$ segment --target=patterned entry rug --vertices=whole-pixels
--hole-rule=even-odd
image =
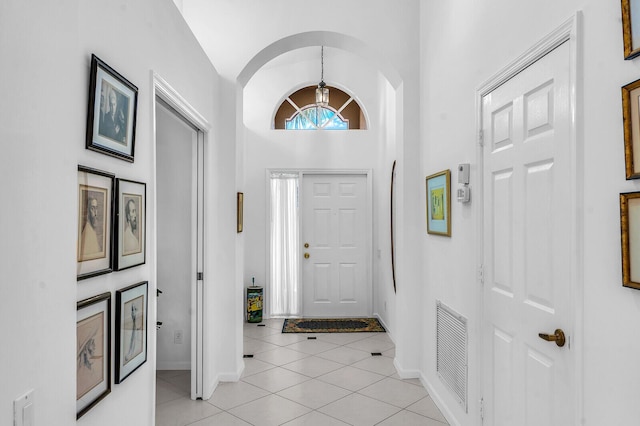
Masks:
[[[300,319],[285,319],[282,331],[282,333],[331,333],[354,332],[386,332],[384,328],[376,318],[334,318],[328,319],[302,318]]]

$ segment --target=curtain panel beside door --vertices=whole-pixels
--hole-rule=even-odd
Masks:
[[[270,207],[270,272],[269,291],[267,296],[271,316],[298,316],[300,312],[299,267],[299,237],[298,186],[299,178],[298,173],[291,173],[273,172],[270,177]]]

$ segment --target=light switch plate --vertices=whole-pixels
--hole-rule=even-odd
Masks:
[[[14,426],[35,426],[34,419],[34,390],[29,390],[28,392],[18,398],[14,402]]]

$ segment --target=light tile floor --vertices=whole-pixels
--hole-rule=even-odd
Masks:
[[[245,369],[240,381],[232,383],[220,383],[209,401],[190,401],[189,396],[189,371],[157,371],[156,426],[234,426],[238,425],[269,426],[331,426],[335,425],[370,426],[416,425],[427,426],[444,426],[448,423],[417,379],[401,380],[393,366],[394,344],[385,333],[281,334],[283,320],[273,319],[264,321],[261,326],[249,323],[244,325],[244,353],[254,357],[245,359]],[[372,356],[371,352],[380,352],[383,356]]]

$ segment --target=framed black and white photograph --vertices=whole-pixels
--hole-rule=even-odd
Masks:
[[[76,419],[80,418],[94,406],[111,392],[111,334],[111,293],[107,292],[81,301],[77,303],[77,372],[76,376],[77,386]]]
[[[117,229],[115,247],[115,270],[121,270],[144,264],[146,257],[146,184],[124,179],[116,179],[116,201]]]
[[[114,204],[113,200],[114,174],[78,165],[78,196],[77,213],[78,217],[77,240],[77,279],[80,280],[107,273],[112,272],[112,246],[113,240],[112,225]]]
[[[116,337],[115,366],[116,370],[115,383],[119,384],[144,363],[147,359],[147,354],[148,282],[144,281],[116,291]]]
[[[624,132],[625,162],[625,171],[626,179],[636,179],[640,178],[640,86],[640,80],[636,80],[622,87],[623,128]]]
[[[628,60],[640,55],[640,0],[621,0],[622,12],[623,35],[624,53],[624,58]]]
[[[622,271],[622,276],[623,286],[636,289],[640,289],[640,192],[620,193],[620,211],[621,233]]]
[[[138,88],[95,55],[92,55],[89,94],[86,143],[86,148],[119,158],[130,162],[134,161],[137,100]]]

